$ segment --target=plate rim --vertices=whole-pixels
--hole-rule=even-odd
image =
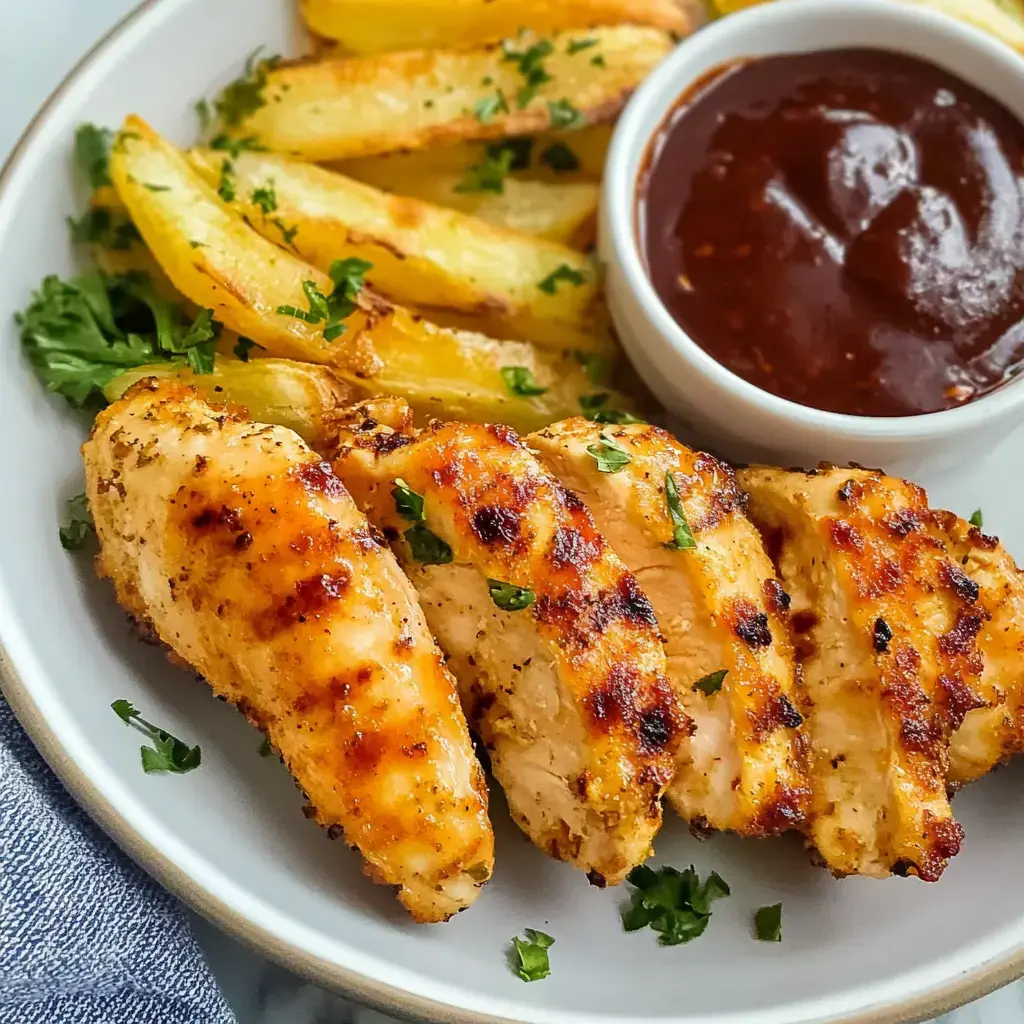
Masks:
[[[0,635],[0,689],[15,715],[46,762],[75,800],[120,848],[169,891],[229,935],[298,974],[385,1013],[451,1024],[522,1024],[522,1019],[454,1005],[376,978],[288,942],[232,906],[144,836],[139,828],[106,796],[73,756],[49,721],[20,672]],[[816,1018],[823,1024],[903,1024],[930,1019],[980,998],[1024,976],[1024,950],[1024,945],[1002,956],[982,962],[945,983],[937,984],[897,1002]],[[0,208],[12,178],[57,106],[87,72],[101,64],[107,54],[129,30],[179,0],[141,0],[90,47],[49,94],[19,136],[0,168]],[[574,1012],[554,1011],[552,1016],[576,1023],[580,1019]],[[605,1019],[601,1024],[632,1024],[644,1018]],[[7,630],[6,617],[0,619],[0,634]],[[656,1018],[664,1024],[672,1024],[672,1018]],[[6,595],[0,588],[0,606]]]

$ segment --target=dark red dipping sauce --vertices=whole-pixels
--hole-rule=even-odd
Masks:
[[[722,365],[766,391],[817,409],[871,416],[903,416],[952,408],[993,391],[1024,364],[1024,126],[998,102],[935,66],[907,56],[872,50],[846,50],[766,58],[729,66],[685,96],[658,132],[638,182],[638,219],[650,278],[667,309],[692,338]]]

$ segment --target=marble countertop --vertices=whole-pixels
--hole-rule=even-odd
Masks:
[[[0,66],[4,67],[4,101],[0,108],[0,155],[7,154],[31,118],[63,76],[108,28],[134,6],[134,0],[32,0],[31,4],[9,1],[3,4],[4,25],[0,38]],[[195,931],[228,1000],[235,1011],[239,1024],[388,1024],[388,1018],[369,1010],[361,1009],[271,963],[226,936],[197,916],[192,915]],[[1020,1024],[1024,1019],[1024,981],[939,1019],[940,1024]]]

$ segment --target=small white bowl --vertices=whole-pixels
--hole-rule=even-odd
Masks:
[[[658,399],[692,431],[691,439],[741,461],[773,461],[788,465],[813,465],[822,460],[878,466],[910,475],[923,466],[950,465],[988,450],[1024,418],[1024,375],[988,395],[956,409],[907,417],[861,417],[822,411],[779,398],[733,374],[695,343],[664,307],[647,274],[636,230],[636,181],[650,141],[682,94],[702,75],[738,59],[782,53],[861,47],[895,50],[928,60],[988,93],[1024,121],[1024,61],[1016,52],[980,30],[928,9],[886,0],[790,0],[756,7],[721,20],[682,43],[637,91],[617,125],[608,158],[601,213],[600,250],[607,267],[607,293],[612,315],[628,356]]]

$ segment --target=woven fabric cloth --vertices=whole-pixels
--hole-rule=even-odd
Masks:
[[[0,1024],[235,1024],[235,1019],[218,988],[186,920],[181,905],[130,860],[87,818],[59,783],[18,724],[6,702],[0,696]]]

